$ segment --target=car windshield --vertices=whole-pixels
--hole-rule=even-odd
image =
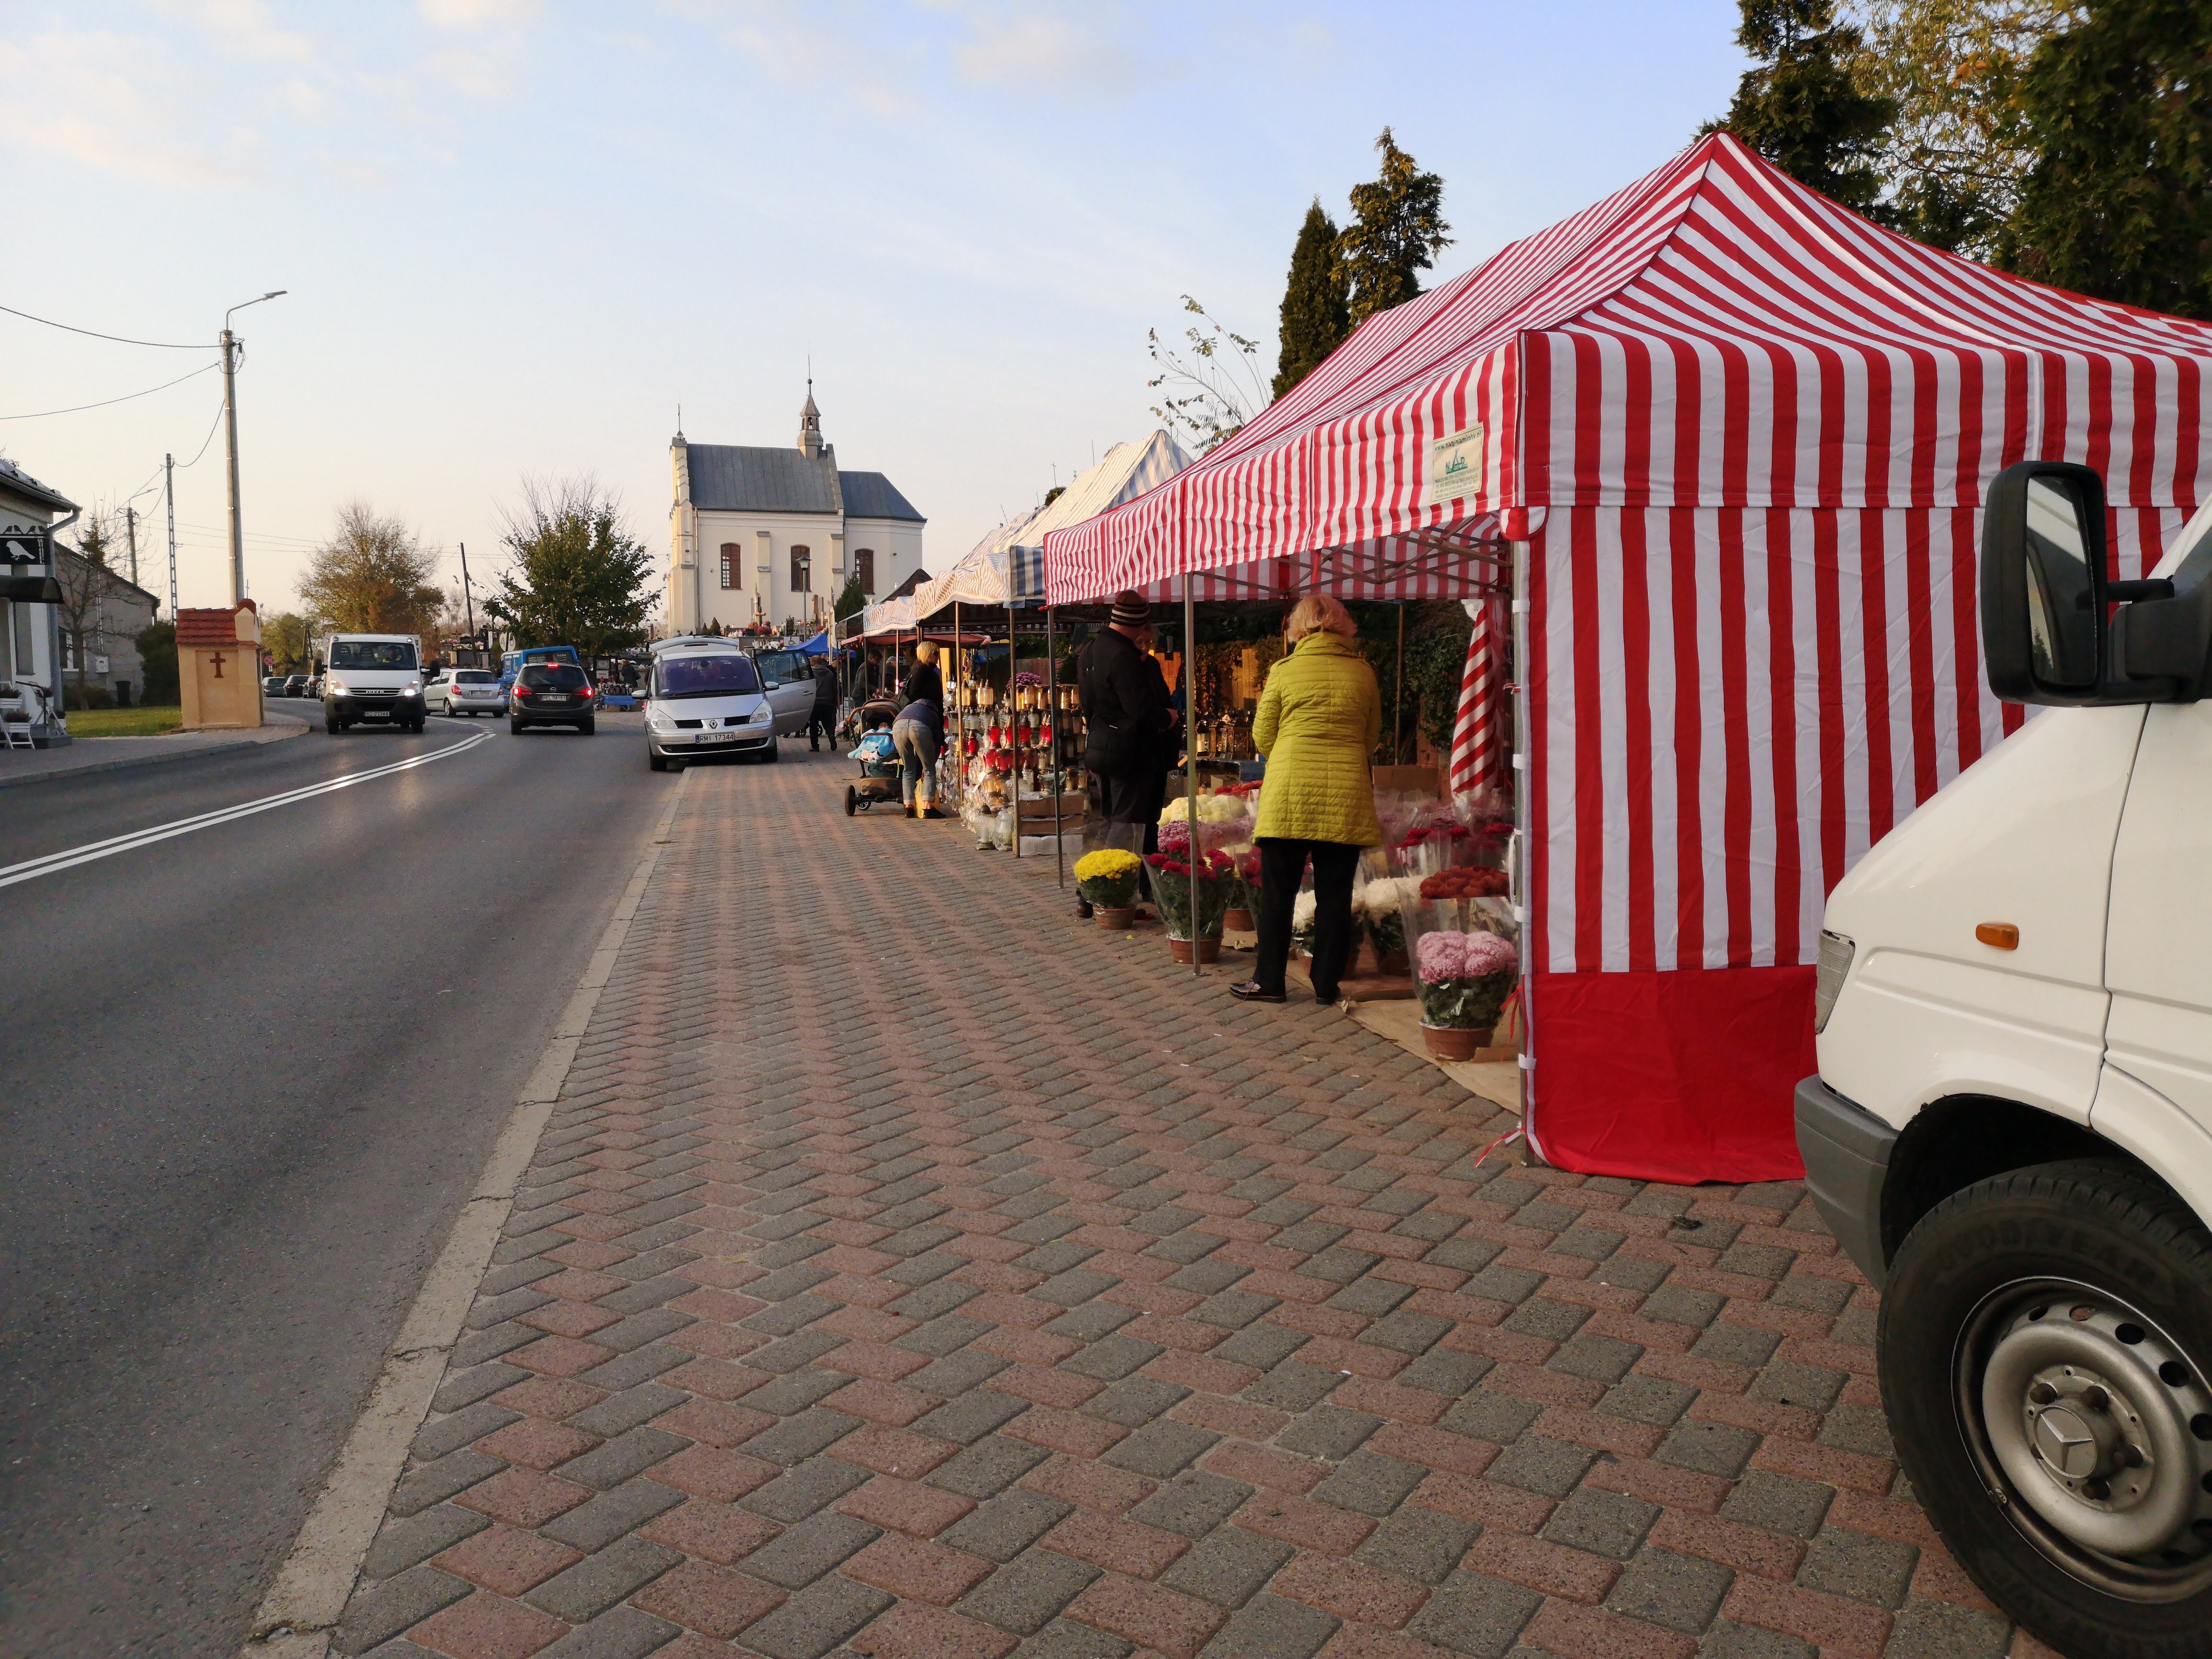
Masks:
[[[580,669],[567,665],[531,665],[522,670],[520,677],[522,685],[535,690],[572,691],[581,688],[587,683]]]
[[[329,663],[333,670],[412,671],[416,666],[416,648],[411,641],[339,641],[331,645]]]
[[[752,661],[741,654],[732,653],[665,659],[657,665],[657,696],[676,698],[740,695],[758,692],[760,683]]]
[[[494,684],[497,683],[498,676],[488,671],[463,670],[455,672],[453,677],[453,683],[461,684]]]

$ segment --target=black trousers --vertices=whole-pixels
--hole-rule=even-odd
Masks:
[[[1142,832],[1139,846],[1128,848],[1144,857],[1158,851],[1158,820],[1165,803],[1166,775],[1163,769],[1149,769],[1139,772],[1094,775],[1103,787],[1105,819],[1109,823],[1140,826]],[[1139,875],[1139,892],[1147,899],[1153,897],[1149,866],[1143,867]]]
[[[1312,860],[1316,903],[1312,981],[1317,998],[1334,1002],[1352,949],[1351,896],[1360,848],[1353,845],[1326,842],[1267,838],[1258,841],[1262,878],[1257,921],[1256,981],[1266,992],[1282,993],[1289,954],[1292,909],[1309,858]]]
[[[827,738],[835,743],[836,703],[816,702],[812,707],[806,731],[811,749],[819,738]]]

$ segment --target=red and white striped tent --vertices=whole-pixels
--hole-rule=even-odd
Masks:
[[[1808,1005],[1825,894],[1875,840],[2019,724],[2021,711],[1988,696],[1978,659],[1976,554],[1984,490],[2002,467],[2029,457],[2087,462],[2106,477],[2117,574],[2145,572],[2212,483],[2212,328],[2018,281],[1871,226],[1778,173],[1724,133],[1449,284],[1376,317],[1233,440],[1148,495],[1047,540],[1047,596],[1061,604],[1196,572],[1383,565],[1472,538],[1511,543],[1525,607],[1515,617],[1528,753],[1515,758],[1524,835],[1529,1133],[1551,1162],[1574,1170],[1679,1180],[1778,1178],[1796,1173],[1790,1091],[1814,1066]]]

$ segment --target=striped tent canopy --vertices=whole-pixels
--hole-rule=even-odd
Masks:
[[[2043,288],[1917,244],[1850,216],[1718,133],[1592,208],[1501,251],[1468,275],[1371,319],[1287,396],[1165,487],[1047,541],[1048,591],[1067,599],[1194,573],[1493,534],[1516,544],[1525,571],[1525,754],[1513,757],[1526,830],[1524,962],[1531,1135],[1553,1162],[1577,1170],[1680,1179],[1763,1179],[1796,1173],[1790,1091],[1814,1066],[1808,1009],[1826,893],[1875,840],[2019,724],[2021,711],[1992,701],[1980,676],[1975,555],[1986,485],[2006,465],[2031,457],[2087,463],[2106,477],[2116,575],[2142,574],[2207,492],[2212,327]]]

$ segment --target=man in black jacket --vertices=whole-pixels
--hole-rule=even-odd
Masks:
[[[841,690],[837,670],[826,656],[816,659],[811,671],[815,690],[807,730],[811,751],[817,750],[820,738],[830,738],[834,750],[836,720]]]
[[[1079,692],[1086,728],[1084,765],[1100,783],[1109,842],[1142,854],[1155,850],[1158,818],[1165,801],[1166,775],[1177,750],[1175,736],[1179,720],[1158,663],[1147,654],[1152,638],[1149,607],[1139,593],[1124,591],[1114,602],[1109,625],[1085,647],[1079,663]]]

